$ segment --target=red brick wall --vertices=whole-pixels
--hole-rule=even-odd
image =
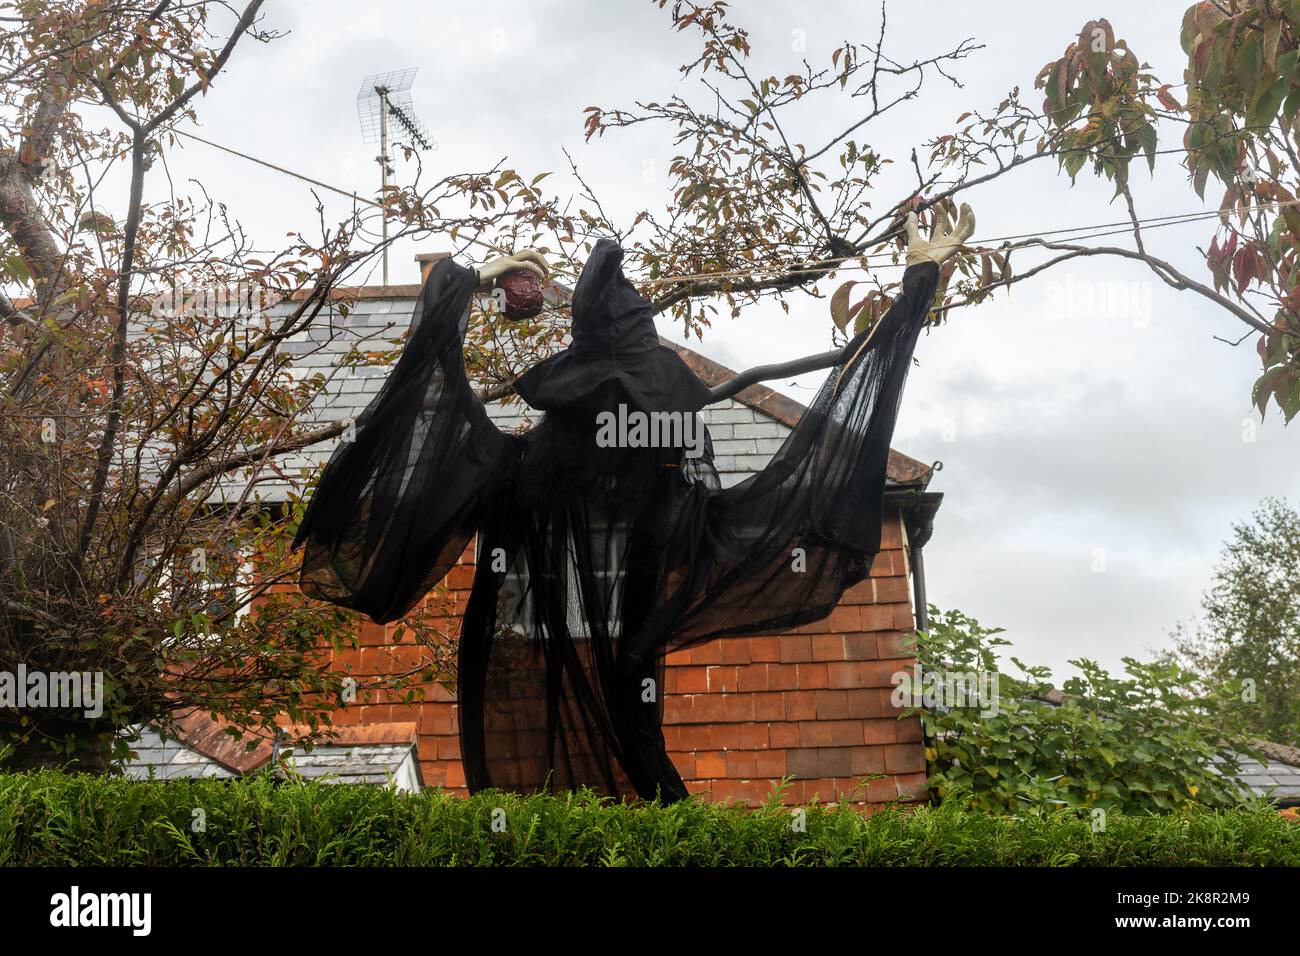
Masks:
[[[670,754],[690,791],[754,805],[762,802],[784,776],[794,777],[783,794],[786,803],[847,798],[872,808],[893,800],[925,799],[925,766],[919,718],[899,719],[890,701],[891,675],[913,663],[901,647],[903,633],[914,625],[901,519],[890,514],[871,576],[849,591],[827,619],[781,635],[726,638],[668,655],[665,682],[665,736]],[[426,685],[423,703],[393,703],[391,694],[361,691],[357,703],[335,713],[338,723],[412,720],[417,723],[421,766],[426,785],[464,792],[465,778],[460,762],[455,696],[441,685]],[[424,651],[412,646],[393,646],[389,628],[366,623],[361,631],[361,648],[335,655],[337,666],[360,680],[411,669]],[[467,600],[473,574],[472,547],[444,582],[457,609]],[[447,620],[448,630],[455,633],[455,619]],[[862,777],[884,775],[862,785]]]

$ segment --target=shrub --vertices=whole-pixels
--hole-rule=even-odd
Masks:
[[[233,780],[137,781],[48,772],[0,775],[0,865],[179,866],[248,865],[293,866],[435,865],[532,866],[1134,865],[1300,865],[1300,826],[1262,807],[1152,815],[1112,815],[1104,832],[1093,832],[1088,814],[1064,808],[1020,820],[971,810],[955,799],[938,808],[889,809],[867,816],[847,804],[809,806],[802,817],[775,802],[757,810],[691,799],[671,805],[614,803],[587,792],[529,796],[491,792],[466,799],[436,790],[404,795],[376,787],[271,781],[266,776]],[[195,833],[196,810],[202,811],[203,829]]]
[[[987,628],[959,612],[931,608],[931,628],[919,638],[918,657],[925,705],[907,709],[920,712],[926,732],[931,791],[941,798],[960,790],[975,809],[1012,814],[1040,813],[1054,807],[1093,808],[1130,813],[1234,806],[1250,796],[1232,776],[1237,770],[1236,753],[1252,752],[1247,741],[1224,735],[1221,716],[1231,696],[1227,689],[1196,695],[1194,677],[1173,663],[1145,663],[1124,657],[1126,677],[1115,677],[1087,658],[1070,661],[1079,673],[1054,690],[1049,669],[1009,658],[1020,674],[1014,677],[1000,670],[996,648],[1010,643],[997,636],[1003,629]],[[996,705],[958,693],[967,674],[980,677],[965,686],[996,686]]]

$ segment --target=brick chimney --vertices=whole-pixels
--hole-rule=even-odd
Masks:
[[[435,263],[439,260],[447,257],[451,254],[447,252],[439,252],[435,253],[423,253],[417,254],[414,258],[417,263],[419,263],[421,284],[427,280],[429,272]]]

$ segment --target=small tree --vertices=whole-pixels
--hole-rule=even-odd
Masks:
[[[1175,664],[1124,659],[1125,676],[1115,677],[1092,660],[1071,660],[1078,673],[1055,689],[1049,669],[1010,659],[1019,674],[1008,673],[1000,664],[998,648],[1008,645],[999,628],[986,628],[964,614],[932,608],[930,631],[918,635],[918,659],[923,673],[922,694],[934,687],[933,700],[923,698],[905,712],[920,713],[926,735],[930,787],[937,797],[960,796],[978,809],[1011,814],[1038,814],[1060,807],[1123,812],[1170,811],[1199,805],[1226,806],[1240,803],[1248,794],[1234,778],[1238,752],[1250,750],[1245,740],[1223,733],[1222,710],[1230,698],[1225,690],[1204,686]],[[981,686],[987,689],[978,700],[949,689]]]
[[[1045,95],[1043,112],[1054,134],[1052,140],[1080,148],[1062,158],[1062,166],[1072,179],[1086,166],[1115,184],[1117,197],[1125,198],[1135,247],[1085,247],[1075,243],[1045,242],[1041,246],[1071,256],[1105,254],[1142,261],[1159,279],[1177,290],[1190,290],[1215,303],[1247,328],[1231,345],[1254,340],[1263,368],[1251,395],[1262,416],[1271,402],[1289,422],[1300,410],[1300,213],[1300,186],[1300,4],[1295,0],[1206,0],[1186,8],[1179,39],[1187,59],[1181,103],[1173,85],[1156,77],[1104,19],[1089,22],[1061,58],[1046,64],[1036,80]],[[1159,151],[1182,154],[1189,182],[1198,197],[1204,197],[1212,179],[1222,188],[1219,222],[1202,254],[1208,271],[1208,286],[1148,251],[1128,180],[1133,159],[1145,159],[1153,171]],[[1006,116],[1020,126],[1026,119]],[[1162,147],[1171,137],[1179,145]]]
[[[393,219],[390,242],[417,232],[476,235],[502,219],[541,224],[558,222],[554,209],[512,171],[501,168],[445,175],[432,185],[397,188],[329,223],[321,206],[317,239],[299,230],[279,249],[259,250],[205,193],[177,194],[167,175],[167,152],[245,39],[269,43],[277,34],[261,26],[261,0],[236,10],[223,3],[27,1],[16,4],[0,30],[0,283],[20,293],[0,299],[0,673],[102,674],[105,708],[0,705],[0,744],[13,743],[12,763],[27,767],[71,758],[88,770],[105,767],[108,739],[122,728],[194,708],[224,716],[236,727],[270,735],[282,719],[319,728],[338,699],[339,680],[324,667],[327,645],[355,639],[358,617],[330,606],[303,602],[291,586],[297,564],[287,550],[295,514],[270,510],[258,500],[257,485],[278,474],[275,458],[343,432],[345,425],[318,426],[307,413],[328,377],[296,373],[287,342],[322,324],[327,305],[346,313],[349,283],[379,252],[377,216]],[[396,334],[355,348],[343,366],[389,362],[400,343]],[[442,658],[432,652],[410,677],[438,675]],[[431,628],[417,616],[407,628],[433,648]],[[105,177],[125,166],[125,192],[108,190]]]
[[[1226,544],[1211,585],[1202,600],[1203,617],[1193,630],[1180,625],[1174,632],[1175,650],[1169,657],[1197,673],[1206,685],[1234,682],[1241,689],[1228,703],[1227,714],[1233,726],[1274,742],[1300,746],[1300,586],[1300,514],[1282,499],[1265,499],[1248,522],[1233,524],[1233,538]]]

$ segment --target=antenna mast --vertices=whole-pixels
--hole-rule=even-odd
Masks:
[[[384,286],[389,284],[388,254],[389,232],[387,202],[390,186],[390,177],[394,173],[389,152],[389,118],[391,114],[399,129],[400,142],[404,142],[409,148],[426,150],[431,148],[426,129],[415,114],[410,91],[418,68],[410,68],[387,73],[371,75],[364,79],[357,97],[357,107],[364,143],[380,142],[380,152],[376,159],[381,171],[382,263]]]

